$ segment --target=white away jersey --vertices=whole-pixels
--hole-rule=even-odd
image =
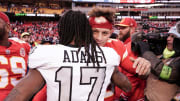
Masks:
[[[84,48],[82,48],[78,55],[78,48],[74,48],[61,45],[40,45],[35,48],[30,55],[29,60],[29,67],[32,68],[36,68],[38,69],[45,80],[47,84],[47,101],[104,101],[104,96],[107,86],[110,82],[110,79],[114,69],[114,67],[119,65],[120,58],[116,52],[113,49],[105,47],[102,47],[102,49],[106,58],[107,63],[105,63],[105,61],[101,52],[99,50],[98,54],[98,58],[99,59],[95,60],[100,62],[100,67],[93,67],[93,65],[91,62],[87,67],[87,56],[85,55]]]

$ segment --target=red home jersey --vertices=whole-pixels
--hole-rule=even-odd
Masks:
[[[130,81],[132,85],[132,90],[129,92],[125,92],[117,87],[115,89],[115,98],[119,98],[120,97],[124,99],[124,100],[131,101],[144,101],[144,90],[146,85],[146,81],[142,79],[141,79],[136,75],[134,74],[136,74],[135,69],[137,68],[132,68],[133,62],[128,58],[131,57],[132,57],[136,59],[137,57],[137,55],[132,52],[131,49],[131,42],[127,43],[126,45],[128,53],[128,57],[126,59],[125,58],[123,62],[121,62],[121,68],[119,68],[121,72],[127,76]]]
[[[123,43],[119,40],[115,39],[109,39],[105,45],[105,47],[109,47],[114,49],[118,54],[120,57],[119,65],[120,65],[122,61],[126,60],[126,59],[128,55],[127,49],[126,48]],[[113,89],[111,85],[109,85],[107,89],[104,101],[113,101],[114,98],[114,94]]]
[[[108,87],[106,94],[105,101],[112,101],[118,99],[121,97],[126,100],[131,101],[142,101],[144,100],[144,96],[145,80],[143,80],[137,77],[136,74],[136,68],[134,68],[132,67],[133,63],[130,59],[130,57],[137,58],[136,54],[134,54],[131,50],[131,43],[129,38],[127,41],[128,42],[124,44],[120,41],[116,39],[112,39],[108,40],[105,46],[106,47],[110,47],[114,49],[118,54],[121,58],[119,68],[120,71],[127,76],[130,81],[132,85],[132,89],[129,93],[128,91],[127,93],[117,87],[115,87],[115,96],[110,87]]]
[[[4,99],[12,89],[26,73],[27,71],[27,63],[28,55],[30,50],[30,46],[26,43],[23,41],[18,41],[10,40],[9,38],[9,42],[11,43],[10,47],[0,46],[0,101],[3,101]]]

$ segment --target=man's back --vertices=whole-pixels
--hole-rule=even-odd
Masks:
[[[88,67],[87,64],[88,60],[83,47],[78,53],[78,48],[74,48],[61,45],[47,45],[45,46],[38,46],[32,53],[29,58],[30,64],[29,63],[30,68],[36,68],[39,70],[46,81],[47,85],[47,100],[50,101],[103,101],[104,99],[104,95],[106,88],[110,81],[110,79],[114,69],[113,67],[119,65],[119,57],[115,51],[113,49],[109,48],[102,48],[103,51],[106,58],[106,60],[104,60],[103,55],[99,50],[98,53],[98,60],[95,61],[99,61],[100,65],[98,68],[98,66],[94,67],[91,60],[90,62],[89,60]]]

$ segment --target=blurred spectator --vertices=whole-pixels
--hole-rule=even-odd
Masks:
[[[117,39],[118,35],[116,33],[112,33],[110,37],[110,38],[115,39]]]
[[[52,39],[48,38],[44,38],[46,39],[42,39],[41,44],[46,45],[48,45],[53,44]]]
[[[25,32],[29,32],[30,34],[30,42],[35,42],[33,41],[40,43],[38,42],[42,42],[40,41],[45,38],[49,38],[54,39],[51,41],[55,42],[59,39],[58,38],[54,38],[54,37],[58,37],[57,28],[57,22],[47,22],[43,21],[37,22],[39,21],[35,22],[25,22],[21,23],[17,21],[15,23],[11,23],[12,29],[14,30],[10,31],[15,34],[11,36],[18,37],[20,38],[21,37],[21,33]]]
[[[24,42],[30,43],[30,34],[27,32],[23,32],[21,35],[21,40],[26,41]]]

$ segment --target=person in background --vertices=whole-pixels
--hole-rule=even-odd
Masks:
[[[46,45],[50,45],[53,44],[53,41],[48,38],[43,38],[45,39],[42,39],[40,44]]]
[[[30,45],[20,40],[14,40],[7,38],[9,37],[10,25],[10,21],[8,17],[5,13],[1,12],[0,13],[0,101],[3,101],[5,98],[21,79],[26,75],[28,71],[27,62],[30,49]]]
[[[120,58],[118,54],[111,48],[104,47],[100,47],[93,38],[92,34],[92,30],[88,20],[85,14],[79,11],[74,11],[70,10],[63,15],[59,21],[58,30],[60,38],[60,45],[38,45],[32,52],[29,57],[29,67],[31,68],[26,77],[19,83],[17,85],[11,92],[8,96],[5,101],[22,101],[27,100],[45,84],[46,81],[47,87],[47,101],[71,101],[69,100],[76,101],[103,101],[105,93],[107,86],[111,80],[119,87],[127,92],[131,89],[131,85],[129,81],[126,76],[119,72],[117,67],[119,64]]]
[[[27,32],[23,32],[21,35],[21,38],[20,39],[30,44],[31,48],[32,48],[38,45],[39,44],[35,41],[31,40],[30,35],[31,34]]]
[[[30,34],[27,32],[23,32],[21,35],[21,40],[22,40],[30,44]]]
[[[100,46],[109,47],[113,48],[119,55],[121,57],[119,66],[121,66],[122,67],[118,69],[124,70],[120,72],[125,72],[127,75],[126,71],[127,72],[133,76],[136,80],[139,78],[134,75],[140,75],[144,76],[148,74],[149,73],[151,64],[146,60],[145,59],[140,57],[134,61],[134,65],[132,61],[130,61],[129,53],[127,53],[127,50],[123,43],[117,39],[111,39],[110,36],[112,35],[113,29],[113,17],[114,13],[111,8],[106,8],[96,7],[89,11],[88,16],[89,14],[89,21],[93,31],[93,36],[96,41]],[[115,100],[114,95],[113,86],[110,85],[107,90],[105,98],[105,101],[111,101]],[[136,87],[140,87],[138,86],[137,86],[133,88],[135,89]],[[119,97],[115,99],[119,100]],[[135,97],[133,100],[135,101]],[[132,84],[134,83],[132,82],[131,82]],[[125,65],[128,64],[130,65]],[[131,90],[130,92],[132,92]]]
[[[144,99],[144,90],[146,86],[146,78],[149,74],[151,69],[151,67],[149,66],[147,71],[146,71],[145,75],[138,74],[139,71],[140,73],[143,69],[140,70],[139,68],[135,70],[135,74],[131,71],[133,67],[134,66],[130,64],[131,62],[129,58],[129,61],[125,62],[124,62],[121,64],[125,67],[129,67],[130,68],[129,70],[122,68],[120,68],[120,71],[126,75],[131,82],[132,84],[132,90],[129,92],[125,92],[120,89],[117,86],[115,89],[115,99],[120,99],[126,101],[143,101]],[[133,52],[132,53],[131,46],[131,38],[132,34],[134,34],[136,30],[137,24],[135,20],[131,18],[123,18],[120,22],[120,23],[115,25],[116,29],[120,30],[119,31],[118,39],[124,42],[125,46],[126,45],[129,56],[134,58],[135,60],[139,55]]]
[[[139,41],[138,44],[140,47],[140,53],[141,55],[152,63],[152,67],[151,68],[152,70],[147,80],[147,85],[145,91],[146,100],[144,101],[171,101],[172,99],[175,101],[180,101],[179,95],[180,89],[180,46],[180,32],[178,31],[180,27],[179,28],[180,24],[179,22],[176,26],[171,27],[168,33],[169,35],[167,38],[167,44],[162,54],[161,55],[157,55],[153,53],[155,52],[149,50],[149,48],[150,46],[146,43],[142,41]]]
[[[120,22],[119,24],[115,24],[115,27],[119,30],[118,39],[124,42],[124,44],[129,44],[127,43],[131,42],[131,35],[135,33],[137,27],[137,23],[136,22],[133,18],[130,18],[126,17],[128,18],[123,18]]]

